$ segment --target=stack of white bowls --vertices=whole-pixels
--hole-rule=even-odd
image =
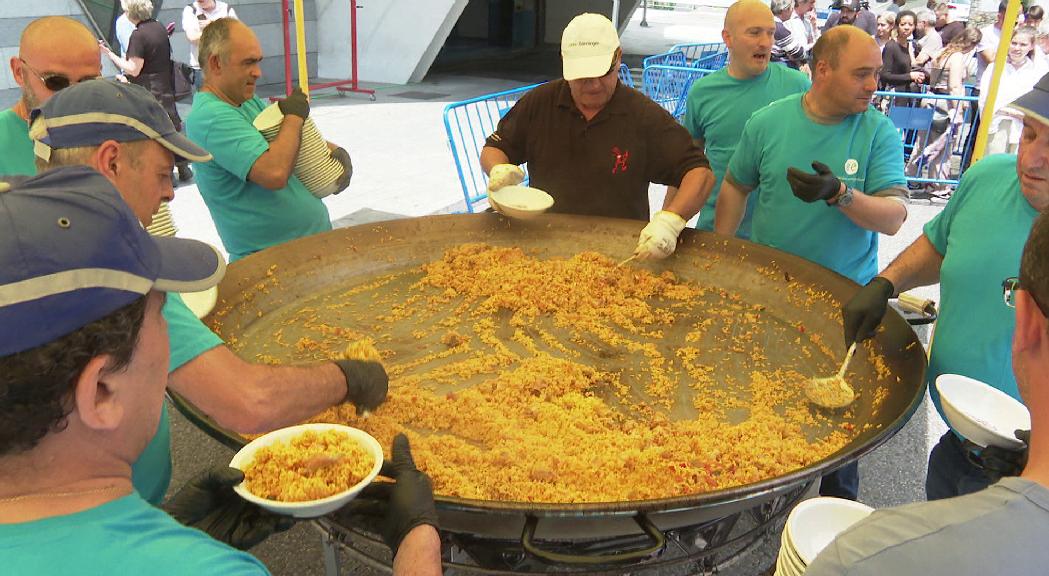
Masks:
[[[337,181],[343,174],[344,170],[341,163],[332,156],[324,139],[311,118],[307,118],[302,128],[301,143],[294,170],[294,174],[316,198],[322,198],[337,191]],[[272,142],[278,134],[284,117],[276,102],[262,111],[253,122],[254,127],[259,130],[268,142]]]
[[[841,533],[873,512],[873,508],[854,501],[836,498],[819,497],[804,501],[795,507],[789,515],[783,531],[776,570],[776,576],[801,576],[817,555]]]
[[[170,208],[167,202],[162,202],[158,211],[154,216],[151,225],[146,229],[150,234],[156,236],[163,236],[168,237],[175,236],[177,231],[172,216]]]

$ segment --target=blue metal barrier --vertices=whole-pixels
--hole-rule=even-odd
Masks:
[[[695,66],[694,62],[720,53],[727,53],[727,46],[722,42],[710,42],[706,43],[689,43],[675,44],[670,50],[670,52],[682,52],[686,60],[685,64],[668,64],[671,65],[691,65]]]
[[[922,93],[880,91],[875,93],[875,100],[899,130],[903,141],[908,184],[956,186],[972,155],[976,132],[979,125],[978,100],[977,96],[955,96],[928,92]],[[958,160],[957,168],[952,161],[956,156]]]
[[[726,66],[729,58],[729,54],[726,50],[726,52],[715,53],[697,60],[691,64],[691,67],[708,70],[718,70]]]
[[[672,50],[667,52],[650,56],[643,59],[643,70],[655,65],[674,66],[687,66],[687,60],[684,52],[680,50]]]
[[[479,158],[486,139],[495,129],[500,120],[524,94],[540,84],[528,86],[478,97],[460,102],[450,104],[445,107],[443,115],[449,145],[458,174],[468,212],[474,212],[474,205],[487,198],[487,176],[481,168]],[[527,176],[527,165],[522,166]]]
[[[666,66],[654,65],[645,68],[643,72],[643,92],[680,121],[685,112],[687,96],[694,81],[714,71],[710,70],[679,66]]]
[[[621,64],[619,70],[618,75],[621,82],[630,88],[634,88],[635,86],[632,73],[628,66],[625,64]]]

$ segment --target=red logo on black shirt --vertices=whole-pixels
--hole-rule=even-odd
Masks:
[[[629,151],[621,151],[617,146],[613,146],[611,151],[615,157],[615,161],[612,172],[614,174],[621,172],[626,172],[628,169]]]

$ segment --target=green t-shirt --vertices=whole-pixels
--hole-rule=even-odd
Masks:
[[[694,139],[704,139],[706,153],[715,176],[715,183],[710,196],[700,213],[696,228],[703,230],[713,230],[716,198],[726,169],[739,141],[745,125],[753,113],[771,103],[787,96],[807,91],[811,84],[806,74],[782,65],[769,65],[764,73],[754,78],[739,80],[729,75],[726,67],[696,81],[689,91],[684,124]],[[747,210],[736,235],[749,240],[752,214],[758,195],[752,193],[748,198]]]
[[[13,109],[8,109],[0,112],[0,152],[0,175],[36,175],[36,169],[32,142],[28,135],[29,128],[27,122],[15,113]]]
[[[768,105],[752,115],[745,128],[728,170],[736,182],[753,188],[758,197],[752,221],[751,240],[798,255],[843,275],[860,284],[866,284],[877,272],[878,233],[858,227],[838,209],[821,202],[806,203],[794,196],[786,178],[787,169],[792,166],[811,172],[811,163],[816,160],[824,163],[850,188],[870,194],[906,185],[903,167],[903,151],[900,137],[892,122],[883,114],[870,107],[865,112],[848,116],[836,125],[819,124],[809,119],[802,107],[802,94],[795,94]]]
[[[938,393],[934,385],[935,378],[943,373],[961,374],[985,382],[1021,401],[1011,362],[1011,342],[1015,327],[1015,311],[1003,304],[1001,283],[1006,278],[1018,275],[1022,251],[1037,213],[1022,194],[1016,168],[1016,155],[993,155],[985,158],[968,169],[944,210],[924,226],[924,233],[944,259],[940,269],[940,310],[929,363],[928,380],[931,397],[943,417]]]
[[[136,493],[85,511],[23,523],[0,524],[0,557],[4,559],[1,573],[15,575],[56,575],[65,574],[92,575],[209,576],[262,576],[270,574],[265,566],[251,555],[234,549],[200,531],[182,526],[161,510],[147,503]]]
[[[210,152],[214,160],[194,164],[197,184],[232,262],[257,251],[295,239],[331,230],[330,216],[323,202],[312,195],[293,174],[286,185],[281,190],[269,190],[247,180],[250,170],[257,160],[270,146],[261,134],[251,123],[267,105],[256,96],[235,107],[204,91],[194,96],[193,107],[186,123],[189,138]]]
[[[184,303],[178,294],[169,293],[162,312],[167,323],[170,346],[169,373],[174,371],[190,360],[215,347],[220,345],[224,342],[200,321]],[[150,443],[133,465],[133,482],[137,491],[150,502],[156,504],[162,501],[170,482],[172,473],[170,426],[166,402],[162,412],[157,432]]]

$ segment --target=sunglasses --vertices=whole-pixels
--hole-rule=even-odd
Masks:
[[[73,84],[89,80],[100,78],[100,75],[93,75],[84,77],[74,81],[62,74],[56,73],[41,74],[25,60],[19,57],[19,61],[35,75],[45,86],[49,90],[53,92],[57,92],[66,88]]]
[[[1005,305],[1011,308],[1015,308],[1016,291],[1023,289],[1019,278],[1015,277],[1011,277],[1006,279],[1002,282],[1003,298]],[[1038,301],[1033,293],[1029,292],[1032,299],[1043,315],[1049,318],[1049,313],[1046,308]]]

